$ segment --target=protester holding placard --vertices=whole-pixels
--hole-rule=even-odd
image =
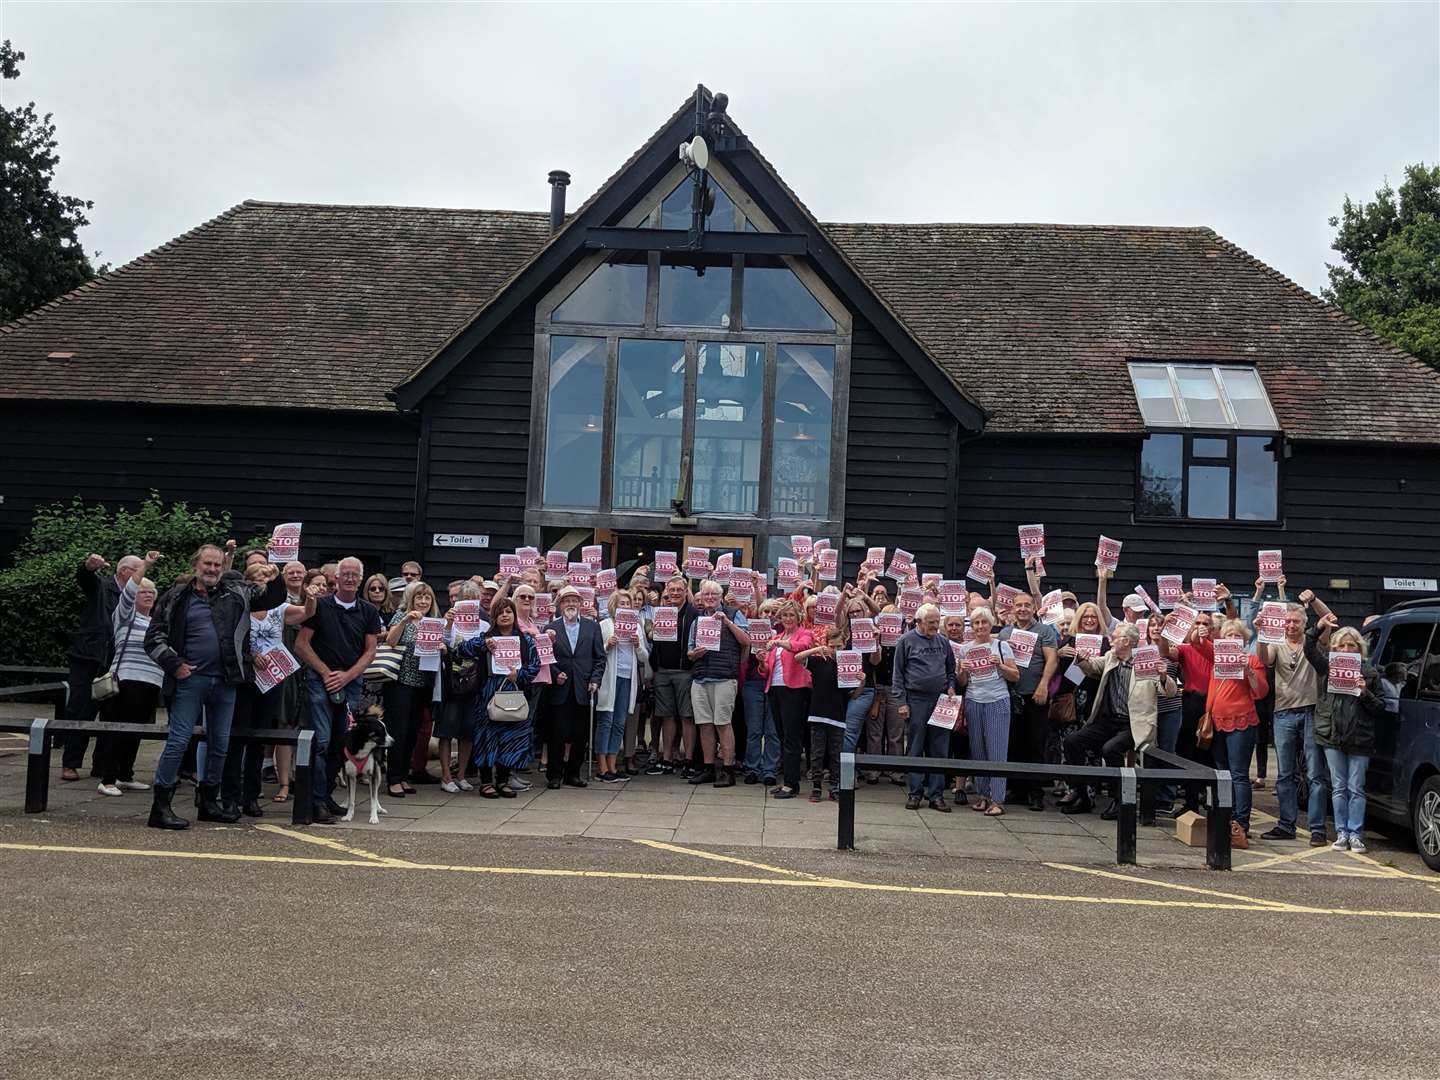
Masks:
[[[860,685],[846,690],[847,698],[844,715],[844,734],[840,752],[852,753],[857,752],[867,721],[873,713],[876,699],[875,672],[879,654],[878,635],[873,621],[871,602],[864,592],[847,585],[841,610],[844,616],[840,631],[840,646],[847,650],[858,650],[862,655]]]
[[[866,722],[865,741],[867,755],[903,755],[907,725],[900,715],[898,702],[892,692],[895,648],[905,631],[905,619],[893,605],[886,605],[876,617],[880,646],[873,673],[875,700]],[[871,770],[864,775],[868,783],[875,784],[882,778],[891,779],[897,784],[906,782],[903,777],[892,778],[889,773]]]
[[[481,796],[488,799],[517,797],[509,782],[512,770],[522,767],[531,754],[531,727],[528,714],[518,719],[496,719],[490,707],[496,695],[504,690],[523,693],[540,666],[534,638],[520,627],[517,610],[513,600],[503,599],[492,602],[488,629],[456,645],[454,651],[461,656],[483,661],[483,680],[474,699],[472,721],[475,731],[474,760],[477,765]],[[502,651],[519,640],[519,657],[502,658]]]
[[[686,762],[693,751],[695,735],[691,692],[692,666],[686,648],[692,624],[699,615],[684,578],[672,576],[667,580],[662,593],[662,604],[657,608],[652,621],[650,647],[654,694],[654,717],[661,722],[662,734],[658,755],[647,770],[650,775],[670,774]]]
[[[1009,744],[1011,761],[1043,763],[1045,759],[1045,740],[1050,727],[1049,716],[1050,683],[1057,670],[1060,641],[1054,626],[1036,621],[1034,598],[1027,594],[1020,594],[1013,602],[1012,615],[1013,623],[1000,631],[999,638],[1009,643],[1016,629],[1037,635],[1032,662],[1019,669],[1019,676],[1013,688],[1020,700],[1020,709],[1012,719]],[[1044,810],[1043,784],[1016,782],[1016,794],[1024,797],[1030,811]]]
[[[744,767],[746,784],[764,783],[768,787],[775,786],[780,764],[781,740],[776,716],[766,692],[766,674],[763,661],[779,631],[773,624],[774,612],[780,602],[768,599],[755,610],[764,614],[749,620],[748,628],[751,636],[751,649],[744,662],[740,689],[746,731]],[[757,624],[763,624],[765,633],[757,633]]]
[[[1214,728],[1212,748],[1217,768],[1230,770],[1234,785],[1234,812],[1232,820],[1232,844],[1247,848],[1253,795],[1250,769],[1260,722],[1254,702],[1265,697],[1268,690],[1268,680],[1264,665],[1257,656],[1242,654],[1242,668],[1245,677],[1240,679],[1218,678],[1219,654],[1211,644],[1210,655],[1212,669],[1205,709]],[[1221,627],[1220,638],[1248,641],[1249,629],[1241,619],[1227,619]]]
[[[779,621],[779,631],[769,644],[761,665],[771,710],[781,730],[782,744],[782,783],[769,792],[775,799],[790,799],[796,797],[800,782],[800,761],[807,723],[812,677],[803,659],[816,642],[812,632],[803,626],[801,608],[795,600],[787,598],[777,604],[774,615]]]
[[[957,686],[956,666],[949,641],[939,633],[941,616],[938,606],[927,604],[917,610],[914,627],[902,637],[894,656],[891,692],[898,705],[900,718],[909,725],[906,754],[912,757],[948,757],[950,731],[930,726],[929,719],[941,694],[954,694]],[[943,798],[944,774],[913,772],[908,775],[907,809],[918,810],[924,794],[932,809],[950,812]]]
[[[1010,646],[995,635],[997,619],[988,607],[978,607],[970,612],[971,643],[963,648],[964,664],[957,669],[957,680],[964,693],[964,717],[970,740],[970,753],[975,760],[1008,761],[1012,714],[1011,689],[1022,677]],[[971,809],[995,817],[1003,815],[1007,784],[1005,778],[976,776],[974,780],[977,798],[969,804]]]
[[[737,609],[723,605],[723,589],[712,578],[702,583],[696,595],[696,604],[701,616],[692,624],[688,641],[688,657],[692,663],[691,695],[695,726],[699,733],[705,768],[690,781],[696,784],[710,782],[716,787],[734,786],[735,748],[732,720],[742,659],[750,647],[746,617]],[[718,620],[718,643],[711,649],[700,637],[700,619]]]
[[[628,774],[621,771],[619,756],[624,748],[627,725],[635,713],[644,669],[649,661],[649,650],[641,625],[635,599],[628,590],[620,589],[611,595],[606,605],[607,615],[600,623],[602,640],[609,658],[596,701],[596,732],[597,778],[608,784],[623,783],[629,779]]]
[[[251,741],[241,743],[227,756],[222,778],[221,801],[227,812],[253,817],[264,816],[259,803],[262,787],[261,774],[267,745]],[[250,647],[253,666],[259,658],[278,649],[297,672],[299,664],[284,644],[284,627],[299,625],[314,614],[318,590],[312,588],[302,605],[282,603],[268,610],[250,612]],[[269,729],[282,727],[283,682],[265,687],[258,685],[258,676],[238,688],[233,719],[235,728]],[[257,586],[266,586],[278,573],[278,567],[262,562],[246,571],[245,578]]]
[[[169,733],[157,769],[150,825],[174,830],[187,824],[172,813],[171,804],[183,755],[203,714],[206,730],[205,774],[197,788],[199,820],[232,823],[240,816],[225,809],[219,797],[237,689],[254,677],[249,646],[249,610],[268,610],[285,601],[286,587],[278,573],[264,585],[244,580],[239,573],[225,569],[226,550],[206,543],[191,557],[192,576],[157,599],[145,638],[145,650],[167,675]],[[358,591],[361,575],[355,574],[349,587]]]
[[[828,776],[831,801],[836,798],[840,754],[845,738],[846,709],[853,687],[845,684],[863,683],[864,660],[851,650],[842,650],[846,634],[840,626],[827,627],[813,647],[802,655],[809,670],[812,682],[807,719],[811,786],[810,803],[821,802],[823,786]],[[838,662],[842,652],[846,653],[846,669],[843,675]]]
[[[401,798],[416,791],[407,781],[418,734],[433,696],[439,664],[434,658],[423,660],[417,651],[418,624],[422,618],[438,618],[439,610],[433,588],[422,581],[414,581],[406,587],[398,611],[392,617],[384,639],[386,645],[403,650],[397,678],[384,684],[384,715],[386,726],[394,744],[387,753],[387,780],[391,797]],[[446,790],[470,790],[462,775],[457,785]]]
[[[1321,683],[1314,715],[1315,743],[1324,750],[1329,773],[1337,836],[1332,848],[1365,853],[1363,834],[1366,805],[1365,779],[1370,758],[1375,754],[1376,722],[1387,713],[1377,674],[1368,662],[1368,646],[1362,634],[1352,627],[1339,628],[1336,616],[1327,612],[1305,636],[1305,655]],[[1359,679],[1352,684],[1336,688],[1333,669],[1342,657],[1359,667]]]
[[[471,789],[465,778],[467,763],[473,760],[473,750],[477,729],[476,699],[485,676],[484,659],[462,651],[459,646],[490,629],[490,623],[478,614],[482,589],[475,582],[467,580],[460,583],[454,602],[446,614],[446,635],[448,647],[441,661],[441,701],[438,707],[432,705],[433,724],[432,731],[438,742],[442,789],[448,792]],[[452,751],[459,765],[451,770]],[[469,608],[474,608],[475,618],[470,617]]]
[[[1137,677],[1134,668],[1134,652],[1141,639],[1138,628],[1130,623],[1118,623],[1111,632],[1111,649],[1104,657],[1080,658],[1077,662],[1087,675],[1097,678],[1098,688],[1085,726],[1065,739],[1063,746],[1066,763],[1083,764],[1090,753],[1099,753],[1106,765],[1120,767],[1128,751],[1157,743],[1158,730],[1157,698],[1160,693],[1174,694],[1176,687],[1168,672],[1155,679]],[[1088,790],[1082,787],[1061,804],[1062,812],[1069,815],[1088,813],[1092,808]],[[1118,803],[1113,794],[1110,804],[1101,814],[1105,820],[1114,820],[1118,815]]]
[[[1286,840],[1295,838],[1298,820],[1298,754],[1304,752],[1309,786],[1307,821],[1312,847],[1326,844],[1325,819],[1330,793],[1329,775],[1323,748],[1315,740],[1314,714],[1321,690],[1318,672],[1305,656],[1306,609],[1301,603],[1282,604],[1283,629],[1280,641],[1259,644],[1257,653],[1270,670],[1274,695],[1273,727],[1278,768],[1276,792],[1279,807],[1277,823],[1261,839]],[[1269,620],[1267,603],[1261,611],[1261,619]]]

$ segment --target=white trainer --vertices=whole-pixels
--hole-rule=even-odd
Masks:
[[[466,792],[474,790],[474,786],[462,777],[456,779],[455,783],[461,792]]]
[[[120,797],[123,793],[118,786],[106,784],[102,782],[97,785],[97,790],[100,794],[113,797]]]
[[[1358,833],[1353,833],[1349,835],[1350,845],[1350,851],[1359,853],[1363,853],[1368,850],[1360,834]]]
[[[460,790],[454,781],[445,781],[440,784],[442,790],[452,794],[459,793]]]
[[[146,783],[132,780],[130,781],[117,781],[115,786],[124,791],[148,791],[152,787]]]
[[[1331,849],[1337,851],[1345,851],[1350,849],[1350,840],[1347,833],[1342,831],[1337,834],[1337,838],[1331,845]]]

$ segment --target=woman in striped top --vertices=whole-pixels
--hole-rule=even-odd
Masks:
[[[160,555],[152,550],[144,558],[142,567],[130,578],[120,596],[113,618],[115,659],[114,666],[120,692],[100,704],[99,719],[108,723],[153,724],[161,689],[164,682],[164,672],[144,650],[144,640],[150,624],[150,614],[157,597],[157,586],[145,575]],[[106,796],[121,796],[123,791],[148,791],[149,785],[134,778],[134,764],[140,741],[139,735],[106,734],[99,737],[95,757],[100,780],[97,790]]]
[[[1183,722],[1183,692],[1180,680],[1181,671],[1178,656],[1170,653],[1163,638],[1164,620],[1157,616],[1146,620],[1145,643],[1157,646],[1166,665],[1166,673],[1173,684],[1173,693],[1166,694],[1163,681],[1157,690],[1157,741],[1159,748],[1172,753],[1176,751]],[[1166,785],[1157,791],[1156,813],[1165,816],[1172,816],[1176,788],[1172,785]]]

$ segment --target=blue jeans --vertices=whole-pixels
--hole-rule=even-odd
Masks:
[[[1361,835],[1363,831],[1366,807],[1365,780],[1370,757],[1364,755],[1348,754],[1343,751],[1327,747],[1324,751],[1331,778],[1333,808],[1336,824],[1337,835],[1346,834]]]
[[[619,754],[623,746],[624,734],[630,698],[631,676],[617,676],[615,684],[614,708],[596,712],[596,740],[595,752],[599,754]]]
[[[1306,757],[1309,788],[1307,822],[1310,832],[1324,835],[1326,809],[1329,798],[1329,775],[1322,749],[1316,746],[1314,739],[1313,708],[1276,711],[1273,722],[1278,768],[1276,790],[1279,806],[1278,827],[1292,833],[1297,829],[1298,807],[1297,752],[1302,746]]]
[[[309,704],[308,725],[314,734],[312,765],[312,802],[324,803],[330,792],[332,783],[339,770],[342,755],[338,752],[332,756],[327,753],[333,735],[344,735],[344,709],[348,708],[352,714],[359,712],[363,691],[363,678],[354,679],[342,689],[345,699],[343,706],[332,702],[320,676],[312,670],[306,670],[305,683]],[[404,763],[403,768],[408,771],[408,763]]]
[[[1230,771],[1233,783],[1233,820],[1239,823],[1244,830],[1249,831],[1253,796],[1252,785],[1249,775],[1250,764],[1254,754],[1258,738],[1259,726],[1253,725],[1245,729],[1227,732],[1216,729],[1211,746],[1217,769]]]
[[[863,687],[857,697],[848,700],[846,708],[846,723],[841,752],[856,753],[863,734],[868,715],[875,698],[875,690],[871,687]]]
[[[938,697],[926,697],[912,695],[907,699],[910,710],[908,737],[906,747],[906,756],[921,757],[948,758],[951,732],[943,728],[930,726],[928,722],[938,701]],[[946,778],[944,774],[912,772],[908,774],[908,793],[911,797],[920,796],[923,788],[925,796],[931,800],[942,798]]]
[[[1183,719],[1183,710],[1178,708],[1156,714],[1158,727],[1157,738],[1160,749],[1172,753],[1176,752]],[[1157,789],[1156,806],[1161,810],[1168,810],[1173,806],[1177,791],[1176,786],[1167,784]]]
[[[237,688],[226,684],[221,677],[193,674],[188,678],[176,681],[174,695],[168,707],[169,726],[167,739],[158,764],[155,779],[156,786],[173,787],[177,783],[180,764],[195,729],[203,713],[206,723],[206,739],[208,750],[201,779],[203,783],[217,786],[221,784]]]
[[[747,736],[744,763],[746,772],[763,778],[776,776],[780,761],[781,741],[777,730],[776,719],[770,708],[764,682],[757,680],[747,680],[742,683],[741,693],[744,710]]]

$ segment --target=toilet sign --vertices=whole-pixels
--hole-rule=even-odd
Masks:
[[[1411,578],[1393,578],[1387,577],[1382,579],[1384,590],[1389,591],[1407,591],[1435,593],[1440,590],[1440,583],[1435,579]]]

